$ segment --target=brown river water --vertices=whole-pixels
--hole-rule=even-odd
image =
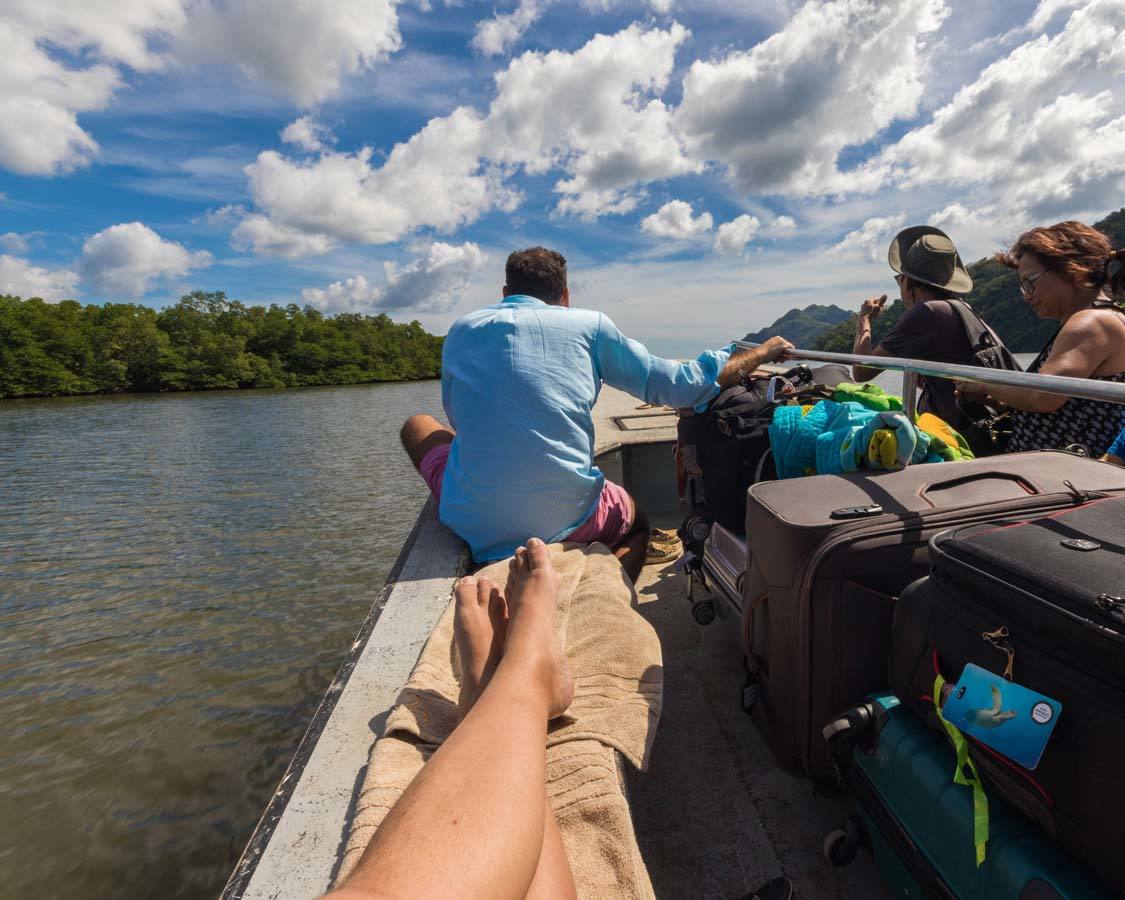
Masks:
[[[213,898],[220,892],[330,679],[383,584],[427,494],[398,444],[397,428],[410,412],[441,413],[438,381],[293,390],[0,402],[0,898]]]

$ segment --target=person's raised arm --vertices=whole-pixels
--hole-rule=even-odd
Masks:
[[[857,355],[868,355],[887,356],[888,354],[879,347],[872,347],[872,321],[882,313],[888,295],[884,294],[879,297],[868,298],[862,305],[857,317],[855,337],[853,343],[853,353]],[[860,383],[867,382],[878,376],[884,370],[877,368],[856,365],[852,367],[853,378]]]

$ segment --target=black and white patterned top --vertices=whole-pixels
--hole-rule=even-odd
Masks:
[[[1071,398],[1053,413],[1041,413],[1013,410],[1012,433],[1007,452],[1017,452],[1044,449],[1064,449],[1073,444],[1084,446],[1091,457],[1099,457],[1105,454],[1125,425],[1125,405],[1079,398]],[[1056,338],[1052,338],[1027,371],[1038,372],[1050,353]],[[1125,383],[1125,371],[1106,376],[1091,376],[1092,380]],[[1104,307],[1117,309],[1112,304],[1106,303]]]

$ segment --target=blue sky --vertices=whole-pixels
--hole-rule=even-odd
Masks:
[[[1125,74],[1125,0],[1012,0],[1003,4],[938,0],[724,1],[712,0],[513,0],[491,3],[402,0],[52,0],[5,0],[0,6],[0,292],[165,306],[189,289],[220,290],[246,303],[308,303],[328,311],[385,312],[442,333],[459,313],[495,300],[508,250],[542,242],[568,255],[574,302],[604,310],[627,332],[665,354],[691,354],[765,324],[792,306],[825,301],[851,307],[891,286],[884,250],[897,228],[924,221],[946,227],[968,260],[994,252],[1029,225],[1074,217],[1092,220],[1125,203],[1125,95],[1115,89]]]

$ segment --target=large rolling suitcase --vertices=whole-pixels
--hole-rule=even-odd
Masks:
[[[969,662],[1061,703],[1061,710],[1038,764],[1031,769],[969,736],[970,751],[986,781],[1125,896],[1125,779],[1121,778],[1125,757],[1125,496],[1093,501],[1037,519],[953,529],[932,540],[932,575],[905,590],[896,615],[890,675],[892,687],[907,707],[936,726],[931,696],[938,673],[952,685]]]
[[[946,738],[933,733],[900,706],[892,694],[879,695],[827,726],[825,734],[833,733],[832,747],[856,799],[856,813],[841,830],[827,836],[825,854],[833,865],[847,865],[861,844],[868,844],[886,883],[895,897],[949,900],[1107,900],[1111,896],[1086,869],[1067,856],[1060,847],[994,793],[988,793],[988,839],[983,863],[977,865],[974,838],[974,812],[971,788],[953,782],[956,757]]]
[[[1072,508],[1095,494],[1125,491],[1125,469],[1059,451],[1042,451],[961,462],[912,466],[897,472],[818,476],[754,484],[748,491],[747,528],[750,565],[742,589],[751,680],[742,695],[754,703],[750,710],[780,764],[828,781],[832,776],[827,747],[819,736],[821,725],[840,710],[885,687],[895,601],[907,585],[926,574],[929,567],[928,542],[935,533],[952,527]]]

